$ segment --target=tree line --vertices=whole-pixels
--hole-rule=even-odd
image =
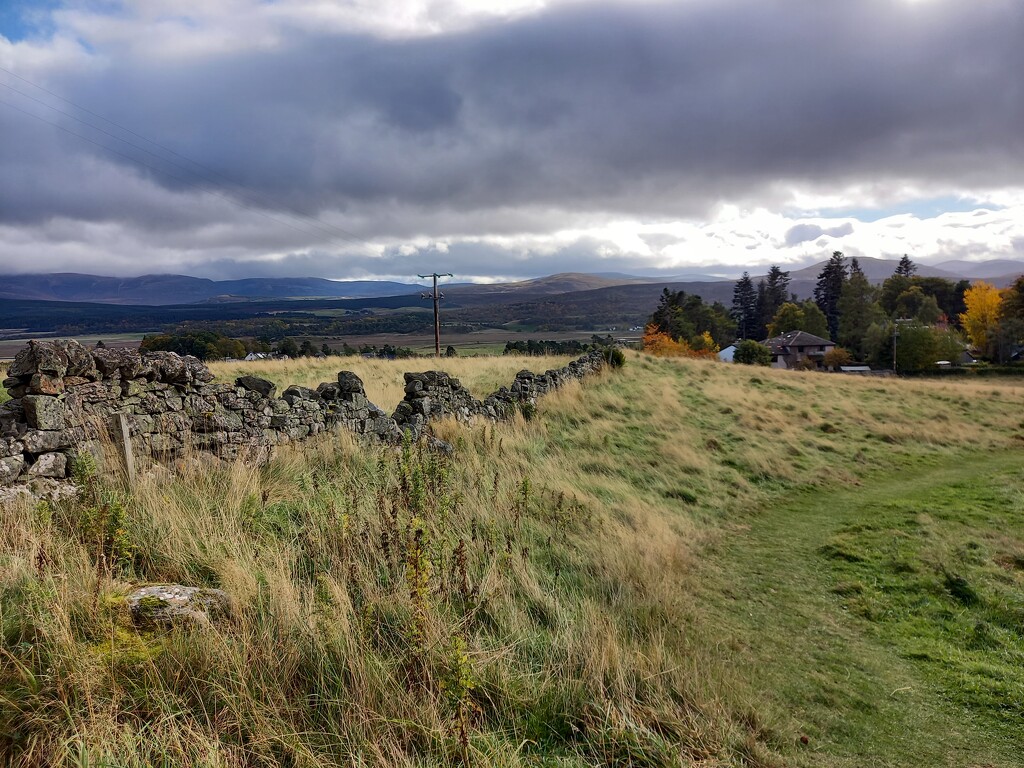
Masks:
[[[902,372],[924,371],[943,359],[957,365],[968,345],[984,360],[1003,363],[1020,356],[1024,343],[1024,275],[1002,292],[988,283],[920,276],[910,256],[904,255],[892,275],[879,286],[872,285],[855,257],[848,260],[841,251],[835,251],[818,274],[812,298],[802,301],[789,291],[790,274],[774,264],[756,284],[746,271],[734,286],[732,306],[727,308],[719,302],[706,303],[698,296],[665,289],[647,327],[644,346],[668,354],[705,354],[735,342],[759,342],[797,329],[833,341],[839,347],[830,359],[836,364],[862,362],[877,368],[896,368]],[[764,360],[749,344],[743,344],[744,356]]]

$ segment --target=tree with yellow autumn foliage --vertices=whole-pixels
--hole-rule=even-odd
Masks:
[[[1001,292],[993,285],[984,281],[978,281],[964,292],[964,303],[967,310],[959,316],[960,322],[972,345],[986,358],[991,359],[995,356],[997,335],[999,328],[1002,297]]]

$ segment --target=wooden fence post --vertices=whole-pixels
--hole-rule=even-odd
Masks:
[[[119,446],[121,450],[129,486],[134,490],[136,483],[135,463],[130,434],[130,428],[126,417],[124,413],[119,413],[115,415],[119,434]]]

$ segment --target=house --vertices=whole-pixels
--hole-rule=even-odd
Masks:
[[[779,336],[765,340],[761,343],[768,347],[772,356],[772,367],[789,369],[798,368],[821,368],[824,355],[836,346],[834,342],[803,331],[791,331]]]
[[[731,363],[734,362],[734,356],[736,349],[736,345],[730,345],[718,351],[718,359],[723,362],[727,362]]]

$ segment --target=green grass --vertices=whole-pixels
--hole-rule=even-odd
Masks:
[[[155,472],[129,493],[114,476],[87,482],[81,499],[49,505],[15,502],[0,523],[0,757],[16,765],[182,765],[823,766],[1012,765],[1022,746],[1012,724],[1021,715],[1018,610],[1023,389],[989,384],[881,381],[630,356],[624,369],[543,399],[535,419],[493,426],[436,425],[437,435],[454,445],[454,457],[361,448],[345,437],[326,437],[260,465],[183,459],[170,474]],[[225,589],[236,607],[231,621],[165,632],[133,628],[123,598],[135,585],[168,581]],[[385,403],[407,364],[366,364]],[[466,361],[461,377],[483,388],[510,361]],[[264,375],[301,373],[294,365]]]
[[[713,557],[713,576],[701,599],[732,640],[725,657],[746,670],[768,694],[772,709],[792,736],[810,735],[804,762],[809,765],[1019,765],[1024,749],[1024,665],[1024,480],[1019,451],[941,461],[932,466],[870,477],[858,488],[788,495],[739,520],[737,533]]]

